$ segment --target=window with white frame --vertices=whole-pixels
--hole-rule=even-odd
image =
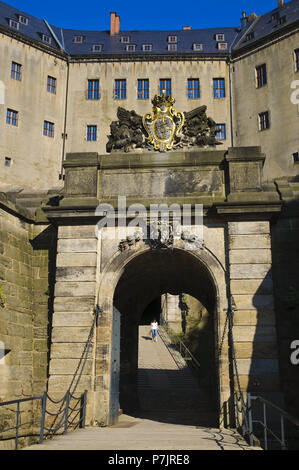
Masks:
[[[168,37],[168,43],[177,43],[177,36],[171,35],[169,36]]]

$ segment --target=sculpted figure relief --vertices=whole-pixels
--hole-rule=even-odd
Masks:
[[[129,111],[123,108],[119,107],[117,113],[118,120],[111,123],[110,128],[110,133],[106,147],[108,153],[118,150],[129,152],[135,149],[147,148],[150,150],[155,150],[162,151],[186,147],[201,147],[222,145],[216,138],[216,123],[206,114],[207,106],[201,106],[191,111],[182,113],[174,111],[173,105],[175,100],[163,92],[162,96],[157,96],[152,100],[153,106],[153,115],[148,113],[143,117],[139,115],[134,111]]]

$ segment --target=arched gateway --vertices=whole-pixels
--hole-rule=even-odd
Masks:
[[[54,309],[52,326],[49,377],[49,392],[57,397],[63,395],[71,381],[85,346],[93,322],[95,306],[99,307],[100,312],[87,361],[77,389],[88,390],[87,423],[107,424],[117,419],[119,384],[122,400],[133,394],[136,381],[137,339],[137,327],[143,311],[151,301],[166,293],[175,295],[186,293],[200,300],[213,320],[213,357],[215,380],[214,392],[217,398],[219,418],[223,417],[233,394],[234,382],[228,345],[228,332],[225,328],[226,315],[233,296],[236,309],[233,328],[240,387],[245,391],[251,391],[273,399],[279,394],[279,380],[271,265],[270,219],[282,209],[278,194],[262,183],[262,168],[265,157],[256,146],[225,151],[208,150],[126,153],[116,152],[109,155],[87,154],[68,154],[65,163],[65,187],[62,197],[43,207],[48,219],[58,227],[57,261]],[[192,208],[192,224],[195,204],[203,206],[203,243],[196,244],[196,238],[184,235],[153,243],[150,235],[142,237],[131,228],[129,234],[122,240],[108,236],[113,228],[108,216],[106,227],[96,232],[96,224],[104,218],[97,209],[100,204],[106,204],[107,209],[116,219],[125,210],[125,226],[129,225],[135,215],[132,204],[140,204],[149,212],[151,205],[162,203],[181,206],[188,205]],[[119,209],[119,194],[126,200],[125,206]],[[191,228],[182,223],[183,231]]]

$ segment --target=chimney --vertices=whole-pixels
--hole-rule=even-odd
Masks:
[[[111,12],[110,15],[110,35],[114,35],[119,33],[120,29],[120,17],[116,15],[116,13],[115,12]]]
[[[278,0],[278,8],[280,8],[284,6],[284,0]]]
[[[250,24],[254,22],[256,20],[257,16],[255,13],[250,14],[247,18],[248,24]]]
[[[183,26],[183,30],[191,30],[191,26]]]

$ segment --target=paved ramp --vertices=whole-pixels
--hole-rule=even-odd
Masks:
[[[58,436],[40,445],[35,445],[24,449],[31,450],[166,450],[244,450],[252,450],[237,432],[230,430],[220,430],[214,425],[216,416],[207,393],[200,385],[178,353],[171,348],[169,340],[166,335],[163,342],[160,336],[157,343],[153,342],[150,338],[148,326],[141,326],[139,332],[139,365],[138,378],[139,408],[137,412],[129,416],[124,414],[120,416],[118,424],[106,428],[93,427],[77,430],[63,436]]]

